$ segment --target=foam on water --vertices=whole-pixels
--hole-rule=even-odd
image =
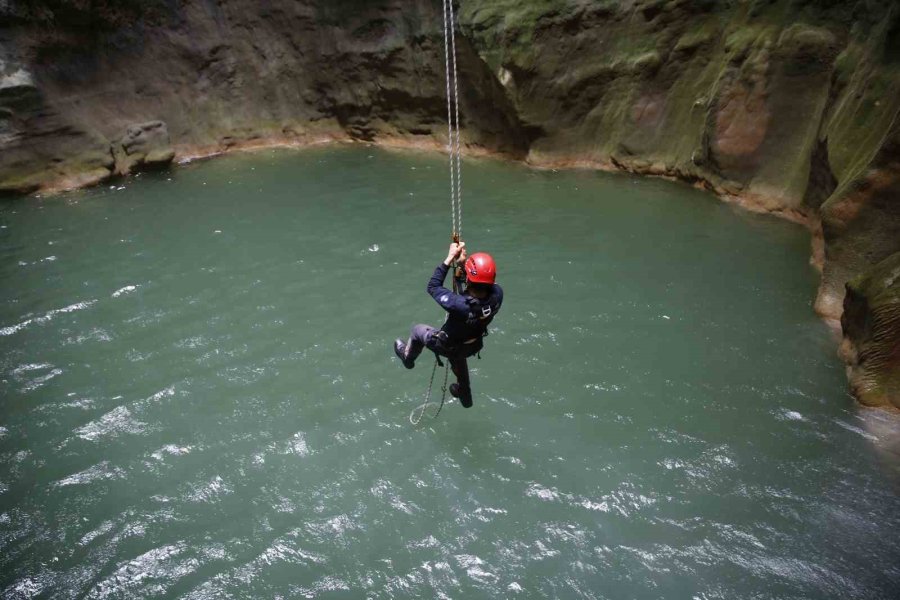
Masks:
[[[116,479],[120,479],[125,477],[125,472],[121,469],[112,465],[108,461],[104,461],[85,470],[71,475],[64,478],[54,484],[58,487],[62,487],[74,485],[83,485],[105,480]]]
[[[135,285],[127,285],[113,292],[111,296],[114,298],[117,298],[124,295],[132,292],[136,290],[139,286]]]
[[[77,311],[87,309],[95,304],[97,300],[89,300],[72,304],[59,309],[50,310],[41,316],[27,319],[15,325],[0,328],[0,336],[7,336],[12,335],[24,329],[33,323],[40,324],[44,324],[53,319],[56,315],[71,313]]]

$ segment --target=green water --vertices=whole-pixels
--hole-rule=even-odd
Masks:
[[[886,449],[893,418],[859,410],[848,396],[834,337],[810,309],[818,278],[808,264],[808,233],[791,224],[738,211],[684,185],[615,175],[542,172],[491,161],[465,163],[462,230],[471,248],[493,253],[507,297],[480,361],[472,360],[475,407],[447,404],[438,418],[413,428],[407,418],[424,394],[431,368],[427,355],[411,373],[396,363],[390,343],[416,322],[439,322],[440,310],[424,292],[431,270],[445,255],[450,217],[443,157],[399,154],[365,148],[331,148],[231,156],[94,190],[0,204],[0,597],[373,598],[437,597],[678,598],[894,598],[900,582],[900,457]]]

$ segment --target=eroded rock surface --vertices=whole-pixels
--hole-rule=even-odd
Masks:
[[[18,59],[14,45],[4,31],[0,30],[0,193],[25,193],[34,191],[51,181],[69,180],[74,186],[96,183],[110,176],[113,164],[108,142],[96,134],[78,127],[48,101],[46,93],[39,85],[32,69]]]
[[[153,121],[129,126],[125,135],[113,145],[113,152],[116,163],[116,173],[126,175],[135,171],[160,168],[170,164],[175,156],[175,152],[172,148],[166,124],[161,121]]]
[[[862,403],[873,406],[889,405],[900,409],[900,251],[848,283],[842,319],[844,334],[843,354],[848,363],[848,373],[852,392]]]
[[[667,0],[635,0],[620,2],[469,0],[463,3],[463,25],[484,59],[498,75],[531,137],[529,160],[536,163],[607,163],[637,172],[670,175],[701,183],[750,207],[779,214],[807,223],[824,246],[813,254],[824,271],[815,309],[829,319],[841,318],[846,283],[900,250],[900,4],[891,1],[755,0],[742,2]]]
[[[440,4],[429,0],[334,1],[328,0],[219,1],[107,0],[98,4],[65,0],[0,1],[0,120],[0,190],[27,191],[67,181],[86,173],[106,176],[138,167],[123,149],[122,134],[135,124],[164,121],[174,153],[200,154],[263,141],[299,142],[339,138],[371,141],[390,138],[442,141],[446,135],[443,34]],[[501,87],[465,37],[458,44],[461,103],[467,145],[522,158],[527,146],[516,116]]]

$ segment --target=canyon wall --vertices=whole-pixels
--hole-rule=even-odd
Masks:
[[[465,145],[543,165],[593,165],[675,177],[700,184],[753,209],[776,213],[808,224],[818,241],[815,259],[823,274],[815,310],[831,319],[842,318],[852,388],[863,403],[900,406],[900,321],[900,296],[893,275],[900,245],[900,4],[892,0],[461,0],[458,45]],[[62,185],[83,185],[166,164],[175,157],[209,153],[245,145],[339,139],[442,144],[446,135],[442,24],[440,0],[0,0],[0,192],[21,193]]]
[[[698,182],[753,209],[776,213],[808,224],[817,238],[814,261],[823,271],[815,309],[828,319],[844,318],[845,350],[853,392],[866,404],[900,406],[900,294],[884,263],[896,264],[900,247],[900,3],[884,0],[637,0],[620,2],[555,0],[468,0],[462,4],[463,29],[509,94],[529,141],[529,162],[548,164],[610,164],[636,172],[667,175]],[[845,284],[862,276],[845,296]]]
[[[90,183],[130,169],[123,150],[139,138],[138,129],[153,131],[179,155],[201,154],[257,142],[303,142],[317,139],[439,136],[446,131],[443,38],[440,5],[430,0],[279,0],[265,3],[251,0],[104,0],[94,2],[73,0],[0,1],[0,191],[26,192],[61,183]],[[459,45],[461,100],[473,144],[516,157],[524,156],[525,142],[505,92],[465,39]]]

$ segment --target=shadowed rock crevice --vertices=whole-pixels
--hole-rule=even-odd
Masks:
[[[821,206],[834,192],[837,186],[837,180],[832,172],[828,157],[828,139],[817,141],[813,149],[809,173],[809,178],[806,188],[803,204],[816,212]]]

